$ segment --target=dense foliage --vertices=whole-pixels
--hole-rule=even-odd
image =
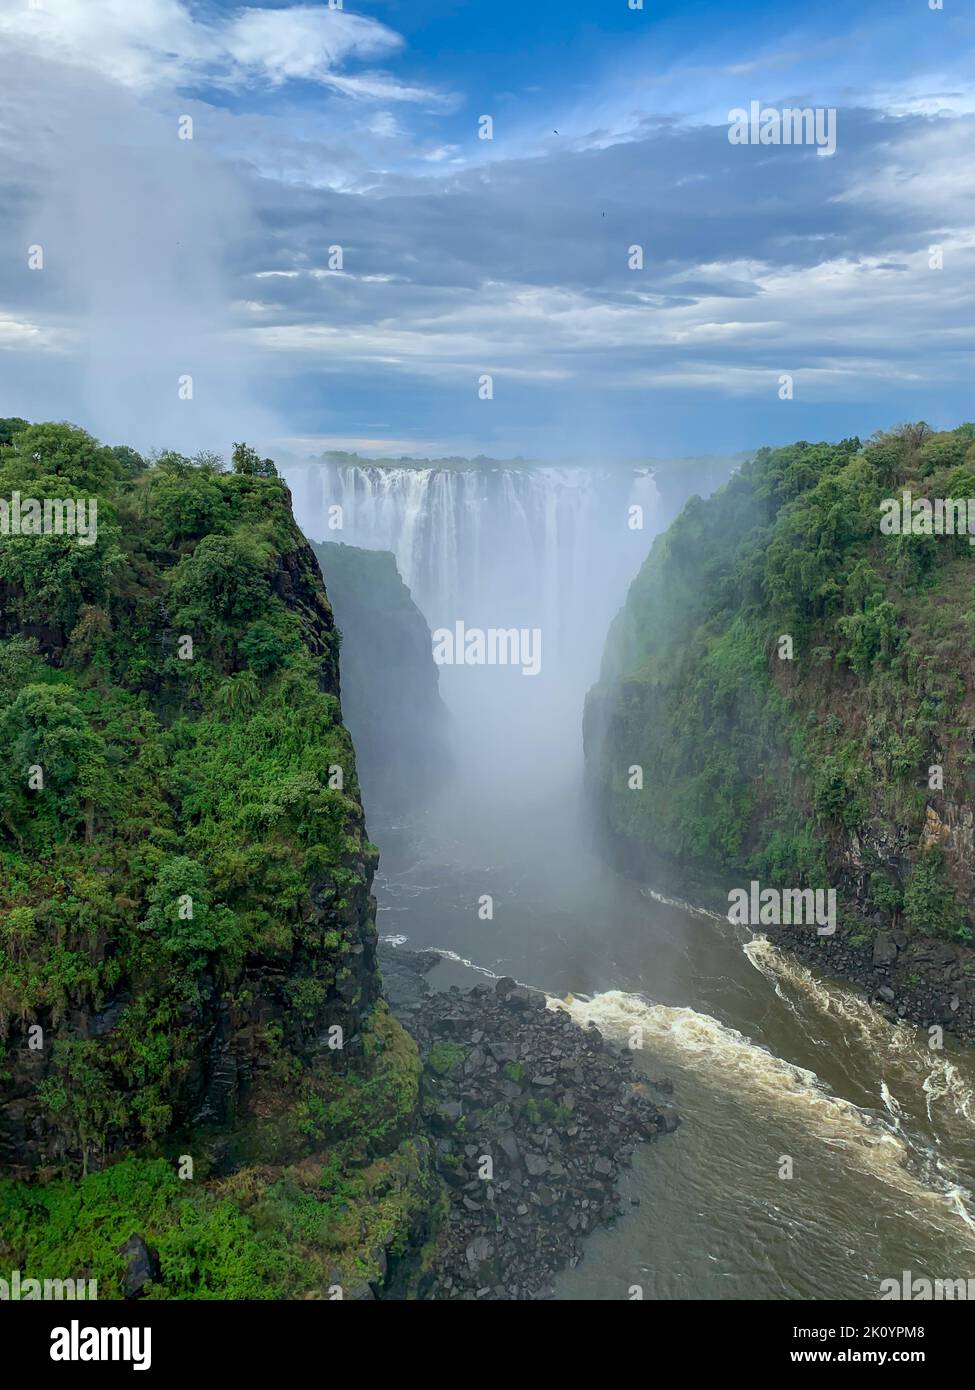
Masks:
[[[71,425],[0,421],[0,496],[98,498],[97,540],[86,547],[69,535],[0,536],[0,1022],[0,1154],[8,1171],[64,1174],[51,1186],[8,1181],[0,1190],[0,1244],[13,1259],[50,1265],[58,1241],[110,1288],[119,1275],[113,1236],[139,1229],[172,1255],[163,1281],[170,1296],[245,1296],[266,1289],[295,1287],[294,1240],[284,1235],[305,1200],[286,1171],[303,1149],[331,1147],[331,1188],[316,1175],[304,1224],[324,1228],[330,1189],[368,1191],[369,1234],[385,1209],[368,1176],[343,1177],[342,1163],[392,1162],[416,1082],[396,1024],[378,1012],[369,886],[376,853],[365,838],[352,746],[338,709],[337,634],[314,555],[292,521],[289,495],[270,461],[238,443],[230,472],[216,456],[165,453],[147,462],[130,449],[105,447]],[[172,1159],[190,1153],[201,1179],[214,1178],[225,1154],[278,1164],[275,1185],[238,1175],[229,1191],[175,1180]],[[354,1149],[335,1147],[348,1097],[383,1075],[400,1100],[376,1106]],[[248,1210],[256,1205],[276,1232],[257,1241]],[[346,1031],[345,1055],[323,1042],[336,1022]]]
[[[751,875],[782,886],[839,883],[875,923],[895,921],[920,933],[969,939],[973,900],[969,849],[959,813],[975,788],[975,744],[970,714],[975,693],[975,603],[972,550],[965,535],[881,534],[881,502],[909,488],[915,498],[975,498],[975,426],[938,434],[919,424],[872,438],[762,450],[710,499],[693,498],[650,553],[610,634],[601,677],[586,706],[587,765],[604,830],[626,862],[646,867],[656,858],[723,879]],[[943,767],[943,789],[930,785],[929,768]],[[632,767],[644,769],[643,790],[630,787]]]

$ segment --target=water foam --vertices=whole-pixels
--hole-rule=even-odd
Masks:
[[[970,1229],[975,1230],[971,1212],[975,1205],[975,1197],[938,1155],[936,1148],[923,1137],[904,1128],[909,1117],[904,1103],[893,1094],[889,1079],[895,1080],[904,1101],[911,1094],[924,1094],[926,1116],[932,1126],[934,1145],[942,1143],[942,1133],[959,1137],[970,1143],[975,1137],[971,1131],[975,1118],[975,1086],[959,1065],[942,1051],[933,1051],[925,1045],[923,1033],[908,1024],[892,1022],[863,997],[840,985],[819,980],[807,967],[781,952],[766,938],[759,935],[742,947],[747,958],[773,985],[777,993],[798,1013],[797,1007],[782,988],[819,1013],[838,1020],[848,1035],[857,1038],[887,1073],[880,1078],[880,1098],[907,1150],[906,1159],[922,1174],[922,1180]]]
[[[933,1223],[946,1226],[939,1216],[946,1210],[975,1230],[967,1207],[972,1195],[950,1176],[936,1178],[936,1186],[916,1175],[909,1165],[913,1151],[886,1121],[831,1093],[814,1072],[780,1058],[720,1021],[690,1008],[661,1005],[624,991],[607,991],[590,999],[550,1000],[550,1006],[565,1008],[580,1026],[592,1022],[609,1037],[626,1042],[638,1029],[642,1043],[677,1064],[692,1068],[701,1082],[723,1090],[731,1088],[753,1104],[787,1113],[801,1128],[832,1148],[840,1150],[858,1170],[928,1208]]]
[[[864,998],[840,985],[821,981],[805,966],[780,952],[766,937],[758,936],[743,946],[746,957],[773,985],[782,998],[782,985],[788,986],[822,1013],[833,1016],[877,1054],[889,1058],[903,1076],[926,1096],[928,1119],[935,1121],[934,1104],[943,1100],[952,1114],[970,1124],[975,1124],[975,1084],[944,1051],[930,1049],[921,1040],[923,1035],[911,1025],[891,1022]]]
[[[921,1165],[916,1164],[917,1145],[906,1141],[899,1118],[892,1113],[892,1122],[832,1093],[814,1071],[785,1060],[718,1019],[685,1006],[663,1005],[628,991],[610,990],[591,996],[545,996],[548,1008],[565,1010],[582,1028],[592,1023],[609,1039],[626,1045],[636,1035],[640,1045],[676,1067],[693,1071],[698,1081],[713,1090],[733,1093],[756,1109],[776,1112],[831,1149],[843,1152],[845,1162],[914,1202],[931,1224],[958,1235],[957,1221],[975,1235],[975,1225],[970,1214],[973,1196],[931,1150]],[[435,948],[441,956],[496,981],[503,977],[447,948]],[[771,970],[774,950],[752,941],[746,953],[758,969]],[[810,975],[810,982],[829,1000],[830,991]],[[891,1111],[898,1104],[888,1092]],[[793,963],[782,962],[787,972]],[[854,1008],[846,999],[843,1008]]]

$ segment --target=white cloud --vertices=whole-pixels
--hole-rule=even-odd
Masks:
[[[291,80],[310,81],[354,97],[415,102],[439,100],[434,94],[373,71],[351,74],[341,71],[350,61],[382,59],[396,53],[404,42],[398,34],[376,20],[323,5],[297,5],[282,9],[243,8],[231,16],[207,22],[194,18],[183,0],[59,0],[49,8],[29,9],[22,0],[0,0],[0,36],[36,55],[91,69],[136,90],[204,83],[219,85],[281,84]]]
[[[164,83],[193,74],[198,66],[213,59],[217,49],[205,26],[195,23],[179,0],[143,0],[135,6],[126,0],[59,0],[55,6],[30,10],[21,0],[0,0],[0,34],[48,58],[91,68],[127,86],[137,87]]]
[[[370,133],[382,138],[395,138],[403,135],[403,130],[397,118],[391,112],[381,111],[375,114],[370,121],[368,127]]]
[[[705,292],[673,299],[636,293],[609,299],[599,290],[490,281],[473,288],[412,287],[409,311],[390,317],[386,295],[366,275],[357,279],[364,296],[354,302],[352,319],[263,322],[245,332],[263,350],[282,359],[313,359],[316,369],[333,372],[380,364],[417,377],[475,380],[480,372],[543,382],[573,381],[614,391],[706,387],[721,395],[767,397],[783,371],[794,376],[806,399],[853,397],[869,382],[967,382],[970,324],[975,308],[975,235],[945,239],[945,270],[930,270],[926,245],[902,251],[895,262],[878,256],[833,257],[807,267],[782,267],[755,260],[711,261],[697,267],[698,273],[724,287],[738,282],[757,291],[748,297]],[[890,324],[898,323],[897,341],[892,344]]]
[[[236,60],[246,66],[263,67],[273,76],[315,79],[339,65],[353,52],[362,57],[376,57],[401,46],[401,38],[377,22],[340,10],[320,5],[316,7],[302,6],[279,10],[248,9],[238,16],[227,29],[227,49]]]
[[[49,328],[43,328],[33,323],[19,320],[0,312],[0,349],[55,350],[65,343],[66,335]]]
[[[929,208],[932,226],[970,227],[975,209],[975,157],[972,152],[975,139],[975,123],[969,115],[957,118],[934,119],[917,134],[881,149],[875,162],[835,196],[834,201],[858,207],[881,204],[892,212],[904,213]]]

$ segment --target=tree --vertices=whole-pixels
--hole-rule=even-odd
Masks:
[[[148,910],[141,926],[156,938],[167,953],[180,958],[183,964],[197,969],[203,962],[205,953],[215,948],[217,942],[212,928],[209,895],[206,889],[206,874],[199,862],[188,856],[178,855],[167,859],[160,868],[155,882],[148,894]]]
[[[0,418],[0,447],[11,446],[14,435],[29,427],[29,422],[18,417]]]
[[[9,788],[24,793],[32,767],[40,767],[44,779],[43,794],[54,799],[55,809],[62,818],[68,820],[84,815],[87,843],[93,838],[96,807],[108,801],[111,788],[104,740],[89,724],[85,716],[74,702],[74,692],[64,686],[32,684],[25,687],[0,716],[0,744],[10,750],[6,778]]]
[[[260,700],[260,691],[254,671],[247,670],[226,679],[216,691],[216,705],[231,714],[252,709]]]
[[[221,528],[221,514],[224,504],[224,494],[212,470],[166,466],[158,468],[150,480],[150,504],[154,531],[168,547],[184,540],[199,537]]]
[[[211,534],[201,540],[191,555],[184,558],[173,572],[172,593],[175,604],[182,610],[181,621],[198,622],[209,628],[220,623],[234,623],[254,617],[265,607],[269,591],[261,554],[257,547],[235,537]]]
[[[120,466],[123,477],[133,478],[145,470],[147,466],[145,459],[135,450],[128,446],[120,445],[112,447],[111,451],[115,456]]]
[[[920,853],[904,893],[904,913],[908,925],[919,934],[932,935],[971,941],[972,933],[954,888],[947,876],[943,851],[938,847],[931,847]]]
[[[25,955],[35,937],[36,925],[35,911],[31,908],[26,906],[18,906],[10,910],[0,925],[0,939],[13,960],[19,960]]]
[[[260,620],[250,626],[239,645],[240,652],[254,672],[260,675],[265,675],[282,665],[287,652],[287,645],[283,637],[266,621]]]
[[[79,494],[97,492],[107,487],[128,472],[127,464],[120,460],[113,449],[101,445],[86,431],[69,423],[45,423],[29,426],[16,434],[9,455],[5,452],[2,457],[3,470],[18,482],[52,477],[67,482]]]
[[[234,443],[232,457],[233,469],[235,473],[263,477],[277,477],[278,473],[273,461],[269,458],[261,459],[255,450],[244,443]]]
[[[115,572],[125,563],[119,544],[121,533],[108,503],[106,509],[99,508],[95,527],[91,510],[87,511],[89,536],[94,532],[94,544],[80,544],[76,536],[65,534],[35,534],[27,544],[18,538],[0,536],[0,584],[6,584],[5,599],[8,613],[16,615],[22,623],[41,623],[48,627],[56,625],[69,632],[75,625],[83,606],[90,603],[107,609]],[[64,482],[56,479],[34,481],[34,498],[42,499],[56,487],[60,488],[58,495],[65,496]]]
[[[837,625],[840,632],[850,645],[848,652],[842,654],[858,675],[865,675],[874,663],[888,664],[901,646],[904,634],[897,611],[892,603],[873,594],[867,599],[863,610],[839,619]]]

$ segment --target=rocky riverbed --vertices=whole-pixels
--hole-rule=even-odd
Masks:
[[[859,935],[855,930],[840,931],[835,937],[819,937],[807,927],[764,928],[771,940],[795,954],[804,964],[849,982],[861,989],[874,1005],[894,1021],[903,1021],[927,1029],[937,1025],[969,1045],[975,1044],[975,952],[967,944],[912,937],[903,932],[872,928],[872,936]]]
[[[422,1116],[433,1141],[445,1195],[435,1235],[415,1262],[405,1261],[383,1296],[441,1299],[540,1299],[553,1295],[552,1279],[558,1268],[581,1259],[583,1238],[597,1226],[616,1220],[624,1209],[616,1188],[620,1169],[630,1162],[635,1145],[676,1129],[677,1114],[660,1100],[673,1089],[665,1079],[651,1081],[635,1073],[632,1054],[607,1042],[594,1026],[581,1030],[564,1011],[547,1008],[544,995],[507,979],[466,991],[431,992],[422,976],[440,959],[433,953],[382,947],[381,962],[386,992],[395,1013],[417,1041],[424,1063]]]

